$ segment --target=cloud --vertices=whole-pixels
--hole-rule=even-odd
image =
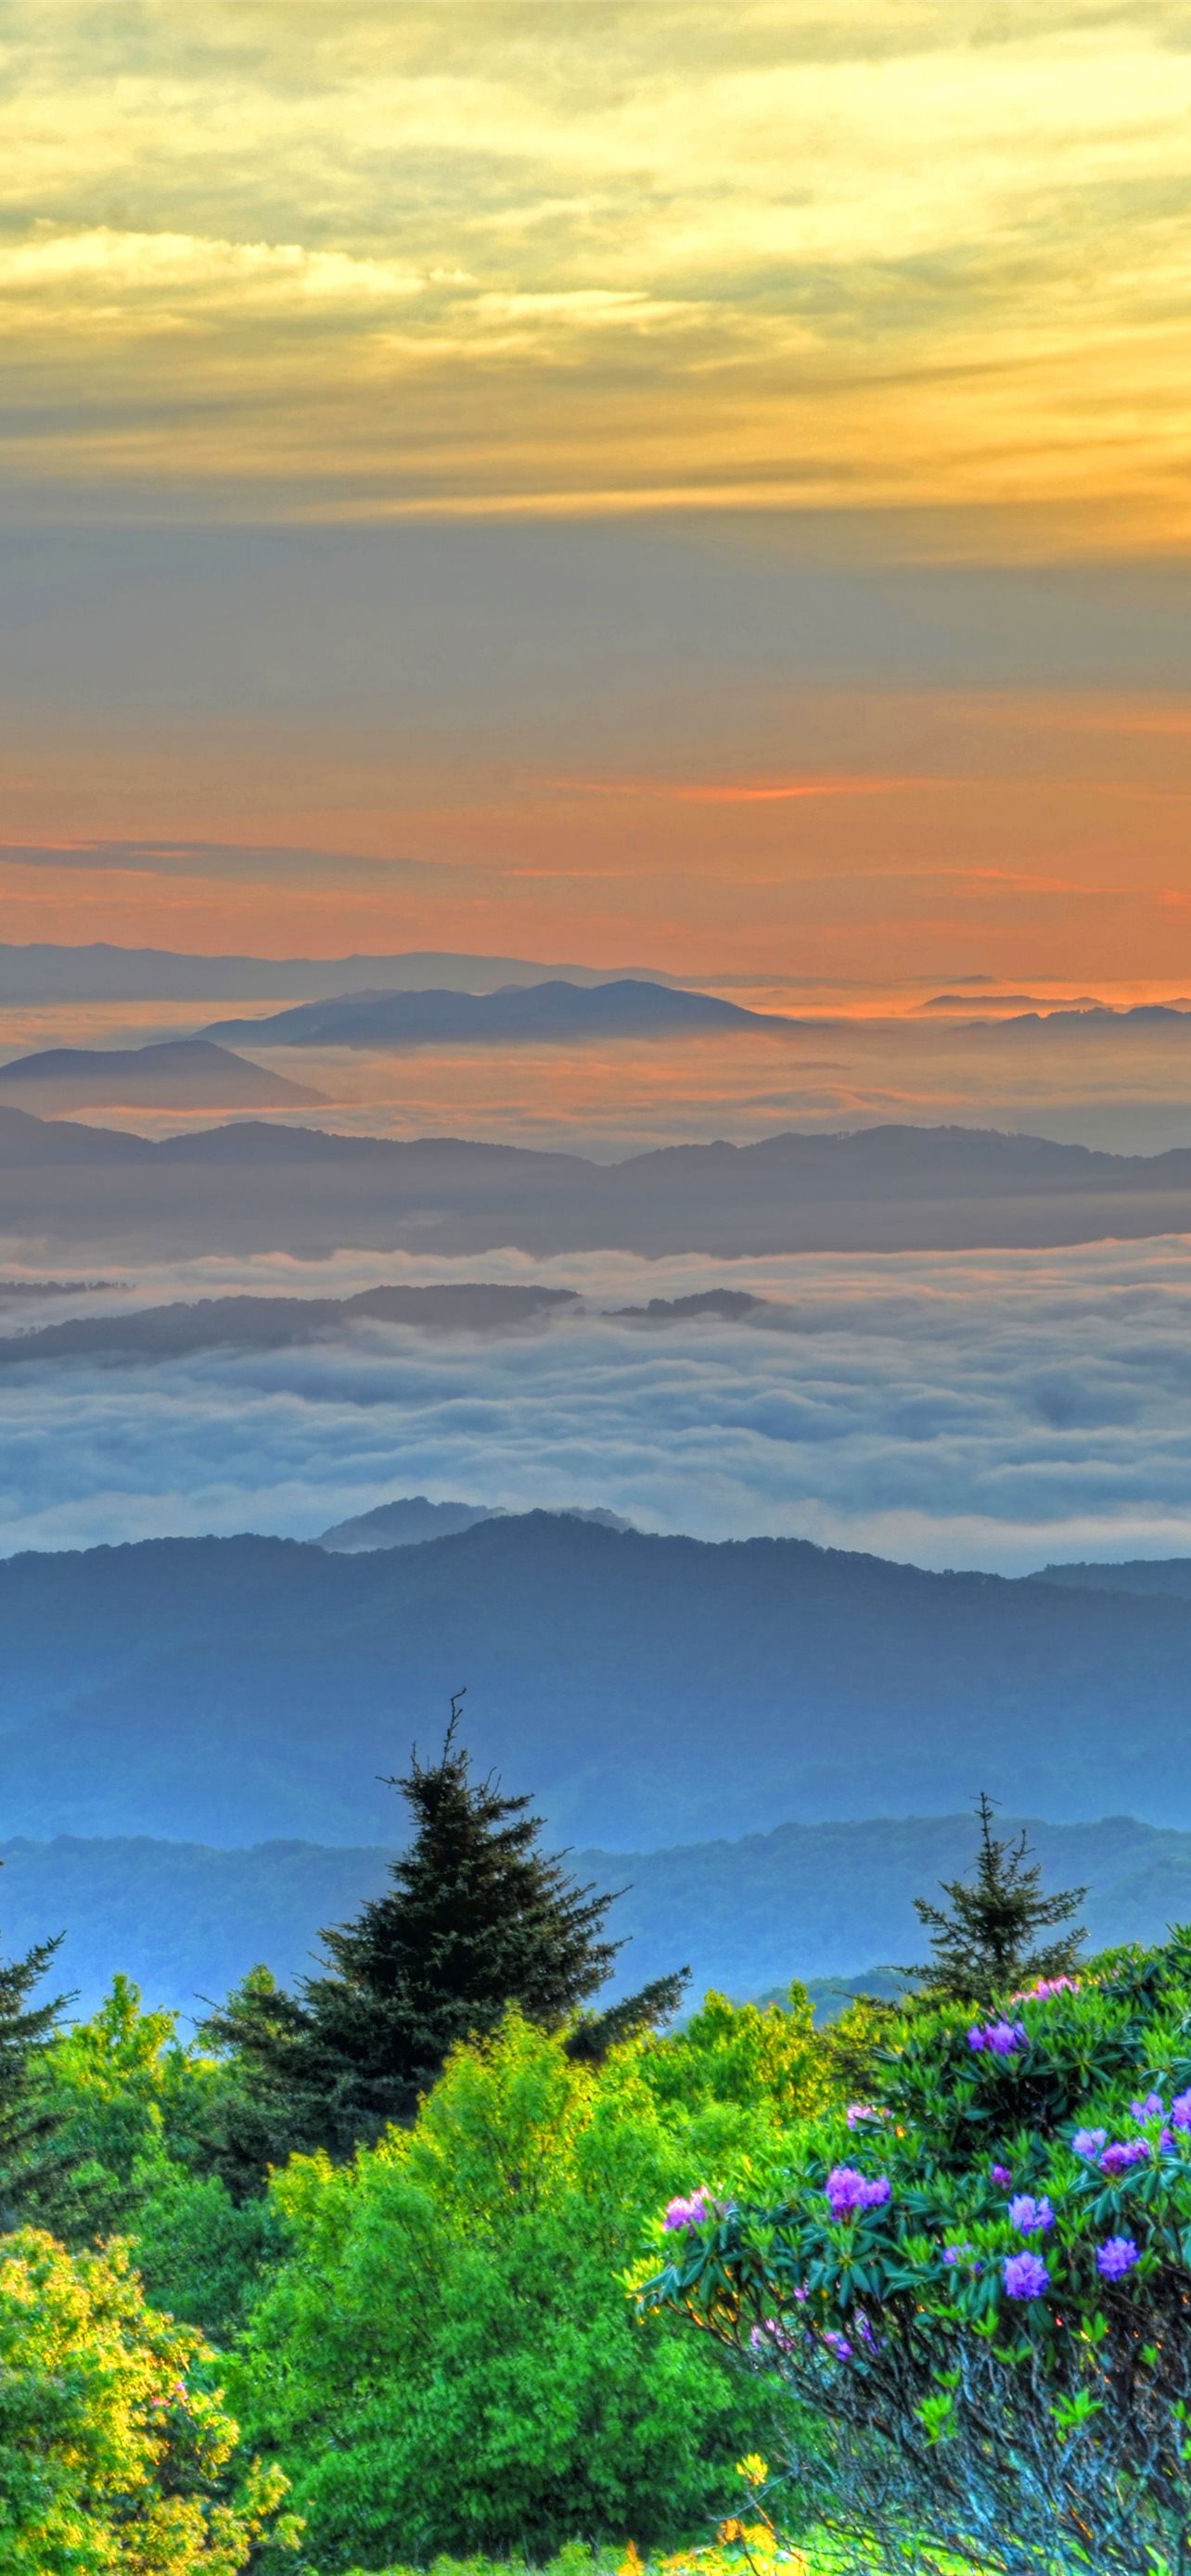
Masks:
[[[428,13],[343,5],[116,12],[15,0],[6,17],[7,96],[0,110],[0,312],[10,347],[7,460],[24,509],[314,518],[796,506],[904,510],[1013,523],[1044,551],[1187,540],[1179,432],[1187,381],[1186,125],[1191,59],[1165,7],[978,8],[975,0],[873,0],[834,14],[814,0],[739,0],[728,27],[694,0],[658,9],[573,10],[548,31],[540,7],[469,0]]]
[[[1023,1571],[1058,1557],[1191,1554],[1191,1247],[1183,1241],[1062,1253],[644,1264],[607,1255],[532,1265],[507,1254],[483,1263],[486,1276],[579,1288],[586,1308],[518,1339],[451,1338],[371,1324],[347,1339],[243,1356],[207,1353],[155,1370],[27,1366],[6,1380],[0,1548],[77,1546],[151,1535],[256,1529],[303,1536],[400,1493],[424,1492],[516,1507],[605,1504],[647,1528],[688,1530],[708,1538],[787,1533],[918,1562]],[[347,1289],[389,1276],[416,1282],[476,1273],[469,1264],[344,1256],[329,1264],[226,1262],[155,1272],[140,1293],[239,1287]],[[598,1309],[728,1285],[784,1300],[786,1311],[747,1323],[680,1315],[658,1330]]]
[[[470,877],[474,872],[451,863],[403,858],[388,859],[324,850],[180,840],[143,841],[114,839],[73,843],[0,843],[0,866],[9,867],[154,876],[215,881],[331,884],[345,877],[398,885],[406,881],[436,882],[440,877]]]

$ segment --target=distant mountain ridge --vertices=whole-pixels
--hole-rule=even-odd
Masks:
[[[333,1552],[350,1553],[417,1544],[462,1532],[482,1522],[511,1516],[506,1507],[453,1501],[434,1503],[422,1495],[396,1498],[327,1528],[319,1534],[316,1544]],[[551,1516],[567,1517],[611,1529],[628,1530],[634,1526],[628,1519],[602,1507],[567,1506],[559,1506]]]
[[[68,1000],[313,999],[364,987],[415,990],[428,985],[483,992],[504,984],[558,978],[577,984],[640,978],[664,985],[676,980],[658,969],[623,966],[608,969],[469,953],[410,951],[384,955],[351,954],[334,959],[266,958],[233,954],[203,955],[98,942],[76,946],[41,942],[28,945],[0,944],[0,1003]]]
[[[1050,1564],[1034,1579],[1074,1589],[1123,1592],[1146,1596],[1155,1595],[1191,1599],[1191,1557],[1167,1559],[1133,1559],[1117,1563],[1075,1562]]]
[[[956,1127],[882,1126],[845,1133],[779,1132],[740,1147],[724,1141],[658,1148],[603,1165],[575,1154],[433,1137],[402,1141],[250,1120],[151,1139],[0,1106],[0,1230],[108,1258],[134,1251],[172,1259],[209,1251],[279,1250],[317,1255],[342,1245],[458,1256],[512,1246],[532,1256],[611,1247],[650,1256],[695,1251],[716,1255],[1047,1246],[1191,1231],[1191,1149],[1182,1147],[1147,1157],[1114,1154],[1030,1136]]]
[[[937,1574],[789,1539],[710,1544],[533,1513],[487,1520],[455,1536],[350,1556],[267,1538],[164,1540],[74,1554],[18,1556],[0,1565],[0,1765],[8,1830],[29,1835],[143,1833],[228,1843],[281,1835],[366,1844],[392,1831],[390,1805],[377,1779],[411,1743],[434,1739],[453,1691],[467,1684],[468,1737],[478,1761],[532,1786],[560,1839],[632,1850],[768,1829],[780,1814],[804,1821],[965,1808],[974,1779],[1008,1807],[1043,1807],[1057,1822],[1130,1808],[1151,1822],[1191,1828],[1191,1602],[972,1574]]]
[[[1110,1030],[1136,1034],[1181,1035],[1191,1030],[1191,1010],[1168,1004],[1141,1004],[1119,1009],[1096,1003],[1086,1006],[1062,1006],[1029,1010],[996,1022],[972,1024],[984,1028],[996,1027],[1001,1033],[1023,1036],[1043,1032],[1059,1037],[1100,1036]]]
[[[0,1064],[0,1101],[7,1095],[30,1110],[125,1106],[178,1107],[197,1109],[312,1106],[326,1099],[320,1091],[258,1066],[203,1037],[116,1049],[55,1048],[43,1050]]]
[[[858,1959],[915,1958],[922,1943],[911,1900],[971,1866],[973,1831],[970,1813],[779,1826],[738,1841],[719,1839],[642,1853],[575,1847],[565,1865],[580,1881],[617,1892],[611,1930],[627,1941],[609,1991],[624,1991],[689,1959],[694,2000],[711,1986],[740,1998],[856,1972]],[[225,1850],[186,1841],[64,1838],[46,1843],[17,1838],[2,1842],[5,1948],[18,1953],[57,1930],[67,1935],[55,1968],[57,1985],[80,1989],[79,2011],[93,2010],[117,1969],[135,1978],[149,2002],[197,2015],[200,1997],[219,1997],[261,1960],[286,1982],[307,1966],[322,1927],[342,1921],[387,1885],[388,1847],[326,1846],[294,1839]],[[1003,1831],[1025,1822],[1048,1887],[1089,1886],[1083,1917],[1093,1946],[1162,1939],[1169,1923],[1191,1919],[1191,1834],[1156,1828],[1124,1816],[1061,1826],[1009,1814],[1000,1819]]]
[[[435,1333],[496,1335],[518,1331],[579,1303],[577,1292],[534,1285],[454,1281],[424,1286],[382,1284],[344,1297],[274,1297],[250,1293],[77,1317],[29,1328],[0,1338],[0,1366],[93,1359],[148,1363],[178,1358],[205,1350],[262,1350],[298,1345],[372,1323],[403,1325]]]
[[[368,991],[303,1004],[259,1020],[231,1019],[212,1023],[203,1033],[209,1039],[252,1043],[261,1047],[340,1046],[383,1049],[455,1044],[575,1043],[591,1039],[723,1030],[776,1034],[800,1024],[758,1013],[707,994],[641,980],[625,979],[586,987],[558,980],[475,995],[448,990]]]

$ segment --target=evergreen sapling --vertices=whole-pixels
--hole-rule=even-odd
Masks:
[[[993,1803],[982,1791],[976,1809],[980,1838],[972,1879],[941,1883],[941,1892],[950,1902],[950,1912],[922,1898],[913,1899],[916,1913],[931,1937],[932,1958],[925,1964],[902,1967],[898,1973],[916,1981],[923,1996],[933,2002],[952,2001],[992,2006],[997,2000],[1036,1981],[1073,1976],[1086,1934],[1071,1922],[1087,1892],[1086,1887],[1046,1895],[1042,1889],[1040,1864],[1028,1860],[1030,1849],[1025,1829],[1013,1840],[993,1834]],[[1045,1930],[1057,1930],[1057,1938],[1038,1946],[1036,1935]]]

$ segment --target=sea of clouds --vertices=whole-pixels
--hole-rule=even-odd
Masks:
[[[33,1358],[4,1370],[0,1550],[77,1547],[162,1535],[255,1530],[303,1537],[396,1495],[417,1493],[525,1508],[606,1505],[650,1529],[718,1539],[780,1533],[922,1563],[1023,1572],[1056,1558],[1191,1554],[1191,1243],[1173,1240],[1036,1253],[648,1262],[609,1253],[532,1264],[512,1253],[459,1263],[351,1253],[306,1267],[292,1260],[214,1261],[146,1272],[101,1299],[54,1300],[51,1316],[256,1288],[265,1294],[345,1294],[379,1280],[532,1279],[581,1291],[582,1307],[515,1334],[452,1336],[368,1324],[302,1347],[248,1355],[225,1349],[157,1365]],[[604,1309],[728,1285],[774,1301],[759,1320],[631,1321]],[[50,1305],[24,1301],[21,1323],[51,1320]]]

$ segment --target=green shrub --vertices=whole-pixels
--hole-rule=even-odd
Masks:
[[[575,2536],[663,2547],[704,2531],[730,2488],[737,2455],[771,2435],[784,2396],[759,2379],[739,2381],[659,2318],[635,2321],[623,2278],[649,2209],[698,2177],[710,2152],[744,2184],[763,2188],[781,2148],[785,2107],[765,2098],[759,2077],[749,2098],[734,2104],[716,2091],[715,2059],[726,2082],[737,2044],[754,2045],[763,2017],[719,2008],[685,2048],[704,2070],[692,2105],[670,2087],[681,2044],[645,2041],[614,2052],[601,2070],[575,2063],[564,2044],[512,2015],[490,2043],[456,2050],[410,2132],[393,2131],[348,2168],[297,2158],[273,2184],[293,2249],[254,2312],[231,2383],[253,2441],[282,2461],[309,2526],[309,2552],[321,2571],[457,2552],[527,2550],[536,2561]],[[775,2028],[772,2046],[801,2046]]]
[[[790,2456],[802,2497],[852,2537],[857,2567],[942,2566],[949,2551],[982,2568],[1124,2575],[1184,2565],[1191,2501],[1191,1935],[1178,1933],[1161,1953],[1121,1954],[974,2018],[957,2006],[910,2016],[868,2104],[822,2121],[797,2144],[790,2181],[778,2200],[731,2205],[725,2189],[669,2211],[663,2267],[644,2288],[645,2307],[680,2314],[741,2357],[745,2378],[780,2379],[832,2433],[829,2452],[796,2443]]]

